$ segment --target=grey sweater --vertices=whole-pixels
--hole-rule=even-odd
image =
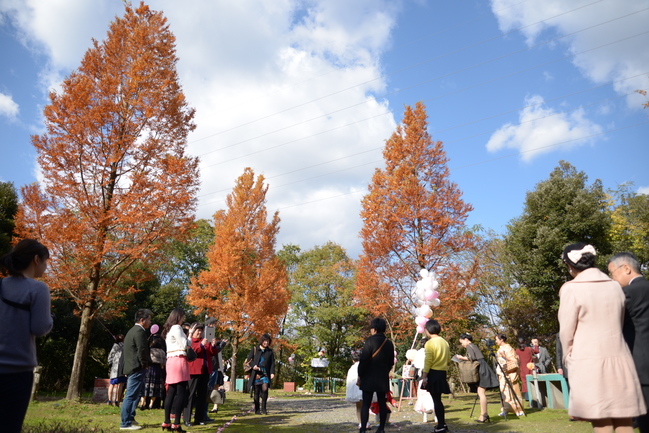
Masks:
[[[35,337],[45,335],[52,329],[53,323],[50,309],[51,305],[49,289],[45,283],[29,278],[10,276],[1,280],[1,292],[3,298],[20,304],[26,304],[30,305],[30,311],[25,311],[0,301],[0,373],[9,373],[31,371],[37,365]]]

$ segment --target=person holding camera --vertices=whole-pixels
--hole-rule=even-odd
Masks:
[[[483,355],[479,348],[472,342],[473,338],[469,333],[462,333],[459,338],[459,342],[466,350],[466,356],[456,355],[459,359],[467,361],[477,361],[479,364],[478,372],[479,376],[479,382],[475,384],[469,384],[471,392],[477,392],[480,401],[481,415],[476,421],[480,423],[489,422],[490,418],[488,414],[488,404],[486,394],[486,389],[494,388],[498,387],[498,380],[494,372],[485,360]]]

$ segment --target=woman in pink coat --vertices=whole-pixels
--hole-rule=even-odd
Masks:
[[[595,432],[633,433],[632,418],[644,414],[646,410],[638,378],[630,352],[622,336],[625,296],[619,284],[595,267],[596,250],[590,245],[579,243],[564,248],[563,258],[573,279],[563,285],[560,291],[560,304],[558,316],[560,325],[560,337],[564,350],[564,363],[570,371],[570,382],[571,388],[568,411],[570,416],[591,422]]]

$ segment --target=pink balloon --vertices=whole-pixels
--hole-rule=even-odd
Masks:
[[[159,330],[159,325],[155,324],[153,324],[150,329],[151,334],[156,334]]]
[[[423,326],[428,320],[428,318],[421,316],[417,316],[415,320],[416,324],[420,326]]]
[[[432,293],[433,297],[432,295],[432,298],[439,298],[439,292],[435,290]]]
[[[426,290],[424,295],[425,299],[426,300],[430,300],[434,298],[435,297],[434,294],[437,293],[431,290]]]
[[[424,333],[424,327],[420,325],[418,326],[417,327],[417,333],[422,334],[420,333]]]

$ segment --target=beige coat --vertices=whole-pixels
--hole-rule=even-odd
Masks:
[[[568,411],[571,416],[585,419],[622,418],[631,418],[645,413],[646,409],[635,367],[629,349],[622,336],[625,297],[620,285],[596,268],[590,268],[578,274],[576,278],[564,284],[559,292],[560,304],[558,316],[560,325],[560,338],[564,352],[564,362],[569,372],[570,394]]]

